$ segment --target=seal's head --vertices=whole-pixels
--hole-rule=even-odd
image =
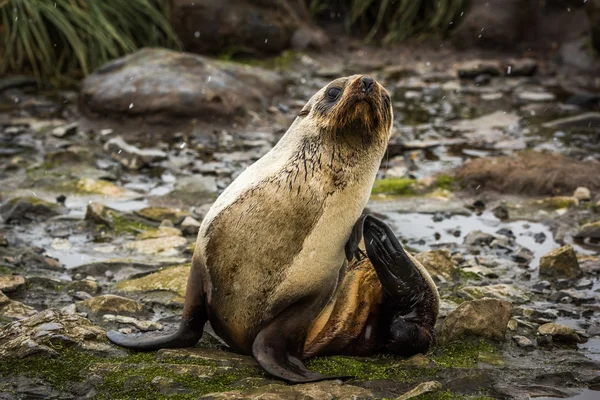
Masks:
[[[353,143],[357,140],[364,144],[374,141],[387,143],[391,130],[393,115],[390,96],[386,89],[370,76],[364,75],[355,75],[339,78],[331,82],[313,96],[299,114],[299,118],[305,118],[315,124],[321,134],[333,133],[335,138],[342,136]]]

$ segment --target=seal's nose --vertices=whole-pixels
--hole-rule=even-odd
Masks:
[[[372,92],[374,84],[374,79],[368,76],[364,76],[362,77],[361,78],[361,82],[363,87],[363,91],[367,92],[368,93]]]

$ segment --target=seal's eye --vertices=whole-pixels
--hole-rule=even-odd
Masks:
[[[332,101],[336,100],[340,95],[342,91],[341,89],[336,87],[333,87],[328,90],[327,95],[329,100]]]

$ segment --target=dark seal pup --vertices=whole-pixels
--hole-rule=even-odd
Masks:
[[[437,316],[439,298],[434,284],[424,268],[406,253],[387,225],[372,216],[362,215],[390,136],[393,117],[390,96],[382,86],[369,76],[351,76],[334,80],[311,98],[287,132],[272,150],[244,171],[218,198],[202,222],[195,249],[180,328],[175,334],[162,337],[126,335],[111,330],[107,335],[111,341],[125,347],[141,350],[194,346],[201,337],[205,323],[209,321],[217,334],[235,351],[252,355],[267,372],[291,383],[308,382],[334,378],[307,369],[302,360],[316,355],[331,354],[365,355],[383,351],[407,356],[428,350]]]

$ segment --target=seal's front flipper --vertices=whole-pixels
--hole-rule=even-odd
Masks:
[[[384,316],[380,322],[382,331],[387,330],[388,334],[386,346],[386,350],[393,353],[409,356],[421,352],[426,352],[434,337],[434,326],[437,318],[439,305],[439,295],[434,283],[425,268],[405,251],[389,227],[383,222],[371,216],[366,216],[364,223],[363,235],[367,254],[376,271],[384,291],[383,311],[380,315]]]
[[[127,335],[112,330],[107,332],[107,336],[110,341],[118,345],[128,348],[144,351],[155,350],[163,348],[178,348],[194,346],[200,339],[203,333],[204,326],[208,318],[204,292],[200,276],[199,265],[193,265],[188,278],[184,308],[181,322],[178,331],[170,335],[162,336],[151,336],[151,334],[133,335]]]
[[[363,230],[365,218],[369,215],[363,213],[359,218],[353,227],[350,237],[347,242],[345,246],[345,254],[349,263],[355,258],[359,260],[365,257],[364,253],[360,249],[360,243],[363,237]]]
[[[304,383],[335,379],[349,379],[351,376],[327,376],[308,369],[301,360],[306,338],[306,325],[311,322],[310,302],[303,301],[295,304],[280,314],[260,331],[253,342],[252,353],[257,362],[270,374],[289,383]]]

